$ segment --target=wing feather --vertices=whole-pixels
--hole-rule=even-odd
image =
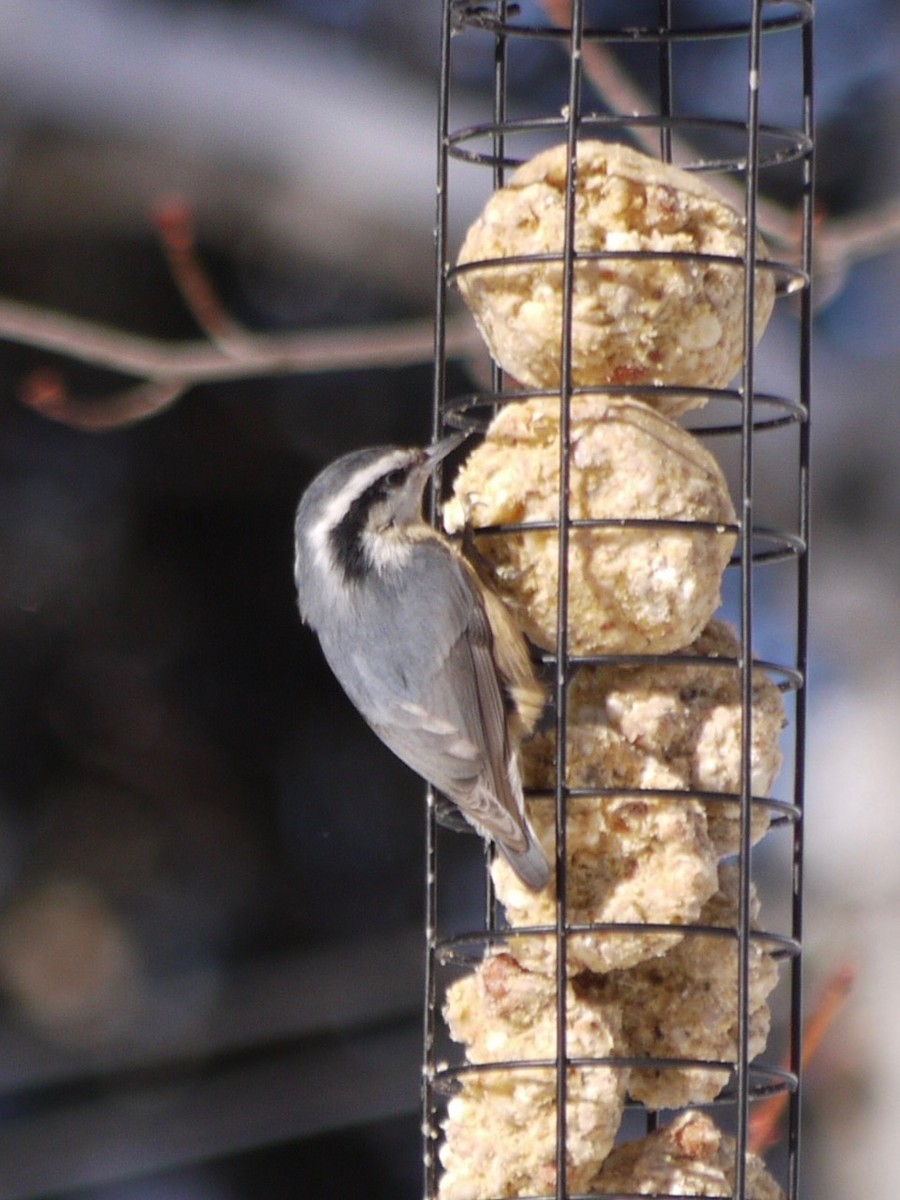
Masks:
[[[416,544],[404,572],[404,591],[377,597],[380,628],[376,636],[350,653],[350,671],[337,672],[355,703],[377,734],[405,762],[455,801],[469,818],[491,836],[510,842],[516,850],[528,843],[518,798],[511,791],[508,774],[510,751],[502,693],[493,656],[493,639],[490,622],[479,589],[466,567],[443,541],[429,538]],[[347,640],[331,665],[347,664]]]
[[[515,757],[511,746],[490,618],[475,576],[442,539],[428,537],[416,543],[403,571],[402,588],[390,589],[389,582],[360,600],[356,625],[372,630],[372,636],[354,647],[338,630],[332,643],[323,636],[325,654],[348,693],[371,727],[395,754],[457,804],[469,822],[497,842],[512,860],[523,859],[535,879],[544,877],[534,864],[544,860],[526,821]]]

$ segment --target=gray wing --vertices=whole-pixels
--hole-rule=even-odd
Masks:
[[[362,624],[373,635],[355,648],[343,642],[341,681],[369,724],[394,753],[458,804],[468,820],[514,855],[526,852],[533,841],[524,819],[521,790],[507,735],[503,699],[494,664],[490,624],[475,584],[451,550],[435,538],[417,543],[402,574],[402,590],[381,584],[380,593],[371,592],[360,612]]]

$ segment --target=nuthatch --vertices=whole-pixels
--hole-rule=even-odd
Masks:
[[[348,453],[324,469],[306,490],[297,510],[295,575],[301,616],[316,632],[329,665],[360,714],[394,753],[458,806],[469,823],[495,842],[526,886],[538,891],[548,883],[551,867],[526,818],[517,758],[520,739],[532,731],[544,704],[544,692],[536,680],[524,638],[507,609],[453,544],[427,524],[421,515],[424,486],[435,468],[466,436],[453,435],[428,448],[377,447]]]

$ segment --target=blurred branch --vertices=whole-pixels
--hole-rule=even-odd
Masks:
[[[51,369],[40,369],[26,376],[18,390],[19,399],[27,407],[43,416],[86,432],[99,432],[132,424],[163,411],[177,401],[191,384],[177,380],[169,382],[149,381],[102,398],[75,398],[70,394],[60,373]]]
[[[246,331],[232,319],[223,306],[199,258],[193,218],[187,202],[177,197],[172,197],[158,205],[154,215],[154,220],[173,280],[178,288],[186,305],[211,342],[225,352],[240,356],[246,345]]]
[[[134,335],[60,313],[0,298],[0,338],[23,343],[143,379],[141,384],[101,398],[73,398],[58,370],[39,369],[24,379],[18,393],[22,403],[41,415],[84,431],[98,432],[130,425],[165,410],[195,384],[243,377],[406,366],[430,361],[434,351],[433,323],[429,320],[412,320],[381,326],[330,329],[312,333],[254,334],[235,322],[222,303],[198,253],[192,215],[185,201],[172,198],[157,206],[155,222],[171,275],[192,315],[208,337],[209,341],[173,343]],[[481,345],[471,320],[465,316],[448,321],[446,329],[447,354],[452,358],[473,352]]]
[[[433,353],[433,328],[431,320],[415,319],[378,326],[350,327],[300,333],[276,334],[244,333],[240,358],[204,341],[173,342],[136,335],[37,306],[0,298],[0,339],[29,345],[122,373],[164,381],[187,381],[194,384],[265,375],[364,369],[374,367],[399,367],[428,361]],[[481,345],[470,319],[464,315],[448,322],[448,353],[458,358]]]
[[[27,380],[20,397],[23,403],[50,418],[81,429],[100,430],[125,426],[160,412],[191,386],[206,382],[287,374],[401,367],[430,361],[433,354],[433,326],[430,320],[415,319],[378,326],[352,327],[291,334],[259,334],[241,330],[240,339],[228,338],[226,345],[199,341],[175,343],[144,337],[9,299],[0,299],[0,338],[71,357],[89,364],[145,379],[146,384],[105,399],[78,400],[68,395],[60,375],[43,372]],[[464,315],[447,322],[447,354],[462,358],[482,345],[470,319]]]

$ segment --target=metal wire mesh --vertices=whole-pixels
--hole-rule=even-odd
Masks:
[[[574,1068],[681,1070],[695,1067],[719,1072],[728,1082],[714,1102],[716,1118],[735,1138],[731,1195],[748,1196],[746,1157],[751,1111],[768,1096],[787,1093],[788,1117],[779,1151],[768,1164],[790,1200],[799,1196],[799,1126],[801,867],[807,634],[810,290],[813,156],[811,0],[751,0],[717,4],[659,0],[630,5],[584,0],[542,6],[444,0],[438,141],[435,435],[449,426],[483,431],[502,406],[550,393],[559,399],[559,520],[479,529],[477,538],[558,529],[558,618],[555,650],[540,655],[552,684],[552,716],[557,748],[553,794],[556,828],[556,922],[514,931],[517,938],[555,938],[556,1046],[550,1058],[470,1063],[448,1041],[440,1013],[448,981],[503,945],[509,929],[488,874],[478,920],[448,882],[434,797],[429,806],[424,1092],[425,1191],[428,1198],[440,1195],[442,1121],[448,1096],[477,1072],[552,1070],[556,1093],[555,1198],[574,1197],[567,1184],[568,1094]],[[613,527],[651,531],[664,520],[575,520],[569,513],[572,399],[590,389],[574,386],[572,366],[572,300],[576,269],[582,261],[651,258],[647,251],[575,251],[577,144],[585,137],[630,142],[726,186],[745,216],[743,365],[736,385],[699,390],[709,402],[680,421],[727,461],[736,502],[736,543],[726,587],[739,629],[739,652],[731,658],[679,657],[679,662],[738,673],[741,699],[741,793],[690,792],[710,807],[740,805],[737,919],[728,927],[692,924],[680,930],[694,945],[715,937],[736,944],[735,1056],[726,1060],[620,1056],[576,1057],[567,1045],[567,943],[586,931],[614,937],[660,935],[670,926],[628,923],[585,925],[570,920],[567,904],[567,807],[575,796],[609,797],[612,790],[571,787],[567,771],[568,684],[582,665],[666,666],[668,655],[572,654],[567,616],[569,545],[574,533]],[[563,253],[501,260],[506,265],[551,258],[562,267],[562,336],[559,387],[550,391],[520,387],[492,363],[489,387],[456,395],[444,359],[444,329],[460,273],[484,264],[451,265],[459,230],[477,214],[470,206],[472,174],[495,190],[534,151],[564,141],[567,148]],[[753,680],[760,669],[776,681],[788,700],[792,745],[780,795],[754,796],[751,767]],[[772,273],[781,308],[790,305],[791,366],[780,371],[777,390],[758,388],[759,354],[754,345],[755,294],[760,270]],[[752,1061],[750,1022],[750,955],[755,944],[783,963],[779,994],[783,1015],[784,1060],[771,1048]],[[754,658],[761,577],[778,573],[778,591],[790,597],[789,628],[779,627],[783,657]],[[480,122],[454,123],[468,102],[463,86],[466,67],[477,54],[491,57],[494,83],[492,109]],[[603,94],[593,86],[620,50],[645,91],[643,112],[621,111],[631,93]],[[533,46],[555,45],[565,69],[554,101],[552,89],[517,85]],[[771,259],[760,259],[757,240],[766,194],[793,213],[794,244],[776,238]],[[768,809],[781,849],[765,858],[762,881],[753,867],[751,816]],[[772,507],[755,486],[761,467],[786,453],[790,466],[783,497]],[[751,876],[784,897],[773,905],[781,928],[754,928]],[[723,81],[722,111],[700,111],[689,77],[700,68]],[[630,1100],[619,1140],[662,1128],[668,1121]],[[691,387],[623,384],[589,390],[648,399],[693,391]],[[733,69],[736,46],[742,61],[739,107],[729,106],[724,72]],[[784,85],[785,59],[792,61],[790,96],[770,94],[770,85]],[[777,71],[769,72],[769,46],[782,41]],[[713,255],[671,255],[667,257],[722,261]],[[685,801],[684,791],[657,793]]]

